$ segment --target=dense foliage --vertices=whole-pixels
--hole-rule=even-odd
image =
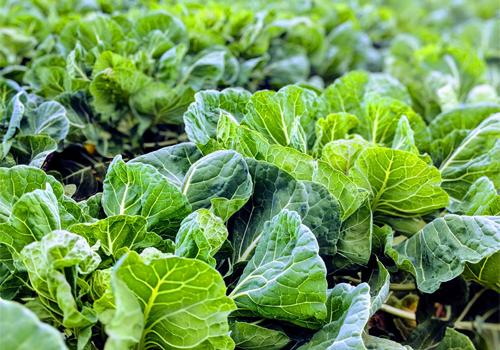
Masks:
[[[495,0],[471,1],[235,1],[72,1],[0,0],[0,329],[2,349],[242,349],[246,350],[425,349],[496,349],[500,347],[500,42],[500,10]]]

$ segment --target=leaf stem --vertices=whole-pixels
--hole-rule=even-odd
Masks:
[[[416,289],[416,287],[415,283],[411,282],[409,283],[391,283],[390,285],[390,289],[394,291],[412,291]]]
[[[410,320],[416,320],[416,316],[415,313],[408,311],[403,310],[383,303],[380,309],[381,310],[392,315],[402,318]]]
[[[483,289],[476,293],[471,299],[462,312],[458,317],[456,321],[456,323],[460,323],[464,318],[470,310],[473,305],[479,298],[479,297],[488,289],[484,288]]]

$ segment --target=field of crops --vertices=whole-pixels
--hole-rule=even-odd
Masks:
[[[0,0],[0,350],[141,350],[145,349],[340,350],[499,350],[500,346],[500,5],[499,0],[285,0],[281,1],[147,0]]]

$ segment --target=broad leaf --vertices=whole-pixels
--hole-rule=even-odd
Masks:
[[[257,324],[237,321],[231,324],[231,336],[234,341],[238,349],[249,350],[278,350],[282,349],[290,343],[290,338],[284,333],[278,330],[263,327]]]
[[[439,167],[443,180],[443,186],[455,199],[461,199],[466,193],[469,187],[474,181],[483,176],[488,176],[498,189],[500,186],[500,173],[498,170],[500,167],[500,112],[487,118],[468,134],[452,153]]]
[[[481,177],[472,184],[461,201],[456,201],[451,203],[450,208],[451,212],[467,215],[485,215],[496,216],[500,215],[500,195],[495,187],[494,183],[486,177]]]
[[[116,259],[127,250],[134,250],[151,246],[159,245],[161,242],[161,238],[152,232],[147,232],[147,222],[145,218],[140,216],[118,215],[99,220],[93,223],[77,224],[70,227],[70,231],[84,237],[92,246],[100,241],[100,248],[106,256],[112,256]]]
[[[176,236],[176,245],[175,254],[182,257],[193,258],[204,261],[214,267],[216,262],[214,256],[228,237],[228,233],[223,221],[207,209],[200,209],[188,215],[182,222],[181,226]]]
[[[148,229],[155,231],[159,234],[168,234],[175,233],[183,218],[191,211],[191,207],[186,197],[157,170],[151,165],[139,163],[126,164],[118,155],[110,165],[104,181],[102,204],[105,212],[108,216],[125,214],[132,215],[140,215],[146,218],[148,225]]]
[[[162,149],[142,155],[133,159],[129,162],[130,164],[137,163],[149,164],[154,167],[174,185],[180,189],[185,176],[192,164],[201,158],[202,154],[194,144],[189,142],[185,142],[177,145],[162,148]]]
[[[226,296],[226,289],[220,274],[204,262],[198,260],[158,254],[139,256],[136,252],[131,252],[116,265],[116,275],[128,288],[138,300],[143,313],[144,328],[138,346],[139,348],[157,346],[174,349],[193,349],[201,347],[208,349],[233,349],[234,344],[229,336],[228,314],[235,308],[231,299]]]
[[[22,261],[28,273],[31,285],[38,294],[39,299],[49,313],[60,323],[69,328],[83,328],[91,325],[96,322],[95,312],[90,308],[84,305],[78,300],[82,295],[74,294],[73,288],[78,279],[78,275],[87,275],[96,269],[101,261],[100,257],[88,244],[83,237],[74,234],[67,231],[54,231],[47,234],[40,240],[27,245],[21,252]]]
[[[220,92],[212,90],[208,90],[199,92],[195,95],[195,101],[189,107],[187,111],[184,115],[184,122],[186,126],[186,132],[190,140],[198,145],[206,145],[210,140],[216,136],[217,125],[221,114],[224,111],[230,114],[239,120],[242,120],[245,107],[250,98],[251,94],[245,90],[230,88]]]
[[[319,119],[316,123],[316,140],[314,146],[314,151],[316,154],[320,154],[324,146],[331,141],[341,139],[345,139],[351,129],[355,127],[358,123],[358,119],[352,114],[342,112],[340,113],[332,113],[323,118]]]
[[[365,149],[359,156],[351,172],[356,184],[371,192],[371,207],[373,212],[405,217],[428,213],[447,206],[448,202],[448,197],[445,191],[440,187],[441,179],[439,171],[422,160],[418,156],[408,152],[378,147]]]
[[[464,271],[462,275],[466,280],[472,280],[478,283],[499,293],[500,293],[500,282],[499,278],[500,274],[500,251],[497,252],[487,257],[479,262],[474,264],[470,263],[466,263]]]
[[[363,343],[362,336],[363,330],[369,318],[370,303],[369,287],[365,282],[355,287],[343,283],[335,286],[330,292],[327,303],[328,315],[326,322],[322,329],[315,334],[309,342],[297,349],[302,350],[322,350],[351,349],[362,350],[366,349]]]
[[[459,216],[450,214],[440,218],[436,219],[427,225],[419,232],[396,247],[386,247],[386,253],[392,257],[399,267],[415,275],[418,287],[422,292],[431,293],[438,289],[441,283],[451,280],[463,272],[466,263],[477,263],[482,259],[498,251],[500,243],[500,221],[497,217],[475,216]]]
[[[235,288],[230,295],[234,300],[239,309],[247,310],[255,314],[266,318],[283,320],[309,328],[319,328],[326,316],[326,309],[324,304],[326,300],[326,268],[319,254],[318,245],[313,233],[301,222],[300,217],[296,212],[283,210],[263,227],[261,238],[257,244],[254,254],[245,268]]]
[[[269,163],[246,159],[254,184],[254,193],[244,207],[235,215],[231,219],[228,226],[232,236],[231,240],[234,248],[234,263],[249,260],[262,234],[262,230],[266,221],[270,220],[283,209],[294,210],[301,216],[304,224],[310,228],[317,238],[321,254],[334,254],[340,226],[340,217],[338,203],[323,186],[310,182],[293,180],[293,177]]]
[[[204,208],[208,208],[211,204],[216,213],[226,220],[243,206],[251,195],[253,186],[251,177],[249,173],[248,167],[243,157],[234,151],[217,151],[206,156],[195,162],[190,168],[186,175],[182,184],[182,192],[187,198],[193,209]]]
[[[316,107],[316,101],[317,97],[315,93],[309,90],[295,86],[291,86],[280,89],[278,92],[268,91],[261,91],[256,93],[251,97],[247,114],[242,122],[264,135],[270,143],[283,145],[292,147],[303,152],[307,151],[308,145],[307,135],[305,130],[311,123],[314,119],[314,111]]]
[[[67,348],[64,342],[63,337],[56,329],[49,325],[41,322],[32,311],[18,303],[0,299],[0,313],[2,316],[0,320],[0,328],[2,336],[2,348],[7,349],[28,350],[36,348],[42,350],[66,350]]]
[[[436,350],[476,350],[471,340],[465,335],[451,328],[447,328],[443,339],[436,348]]]

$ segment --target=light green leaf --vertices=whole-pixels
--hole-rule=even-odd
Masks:
[[[422,160],[418,156],[408,152],[378,147],[373,147],[365,150],[360,154],[353,167],[351,173],[355,183],[371,192],[372,211],[397,216],[408,217],[428,213],[440,208],[446,207],[448,203],[448,194],[440,187],[441,179],[439,171]]]
[[[20,135],[16,137],[15,141],[10,150],[11,154],[15,159],[17,164],[26,164],[31,166],[40,168],[49,154],[57,150],[57,142],[49,136],[45,135]]]
[[[108,216],[125,214],[132,215],[140,215],[146,218],[149,229],[161,234],[175,233],[183,218],[191,211],[191,207],[186,197],[157,170],[151,165],[139,163],[126,164],[118,155],[109,166],[104,182],[102,204],[105,212]]]
[[[120,258],[120,253],[124,252],[123,248],[134,250],[160,244],[162,240],[159,236],[151,232],[147,232],[146,228],[147,222],[145,218],[140,216],[116,215],[91,223],[78,224],[70,226],[70,231],[84,237],[92,246],[100,241],[100,247],[104,254],[116,258]]]
[[[492,104],[483,104],[471,105],[467,104],[442,113],[435,117],[429,125],[429,129],[431,133],[432,139],[442,139],[452,132],[458,130],[471,131],[477,127],[483,120],[496,113],[500,112],[500,105]]]
[[[461,201],[453,201],[450,206],[450,211],[466,215],[483,215],[496,216],[500,215],[500,195],[492,181],[485,177],[481,177],[473,183]]]
[[[311,182],[294,180],[293,177],[269,163],[246,159],[254,184],[254,193],[245,206],[231,218],[229,225],[232,235],[232,242],[234,249],[234,263],[245,261],[249,260],[260,238],[265,221],[270,220],[284,209],[296,211],[302,218],[304,225],[308,226],[315,235],[318,241],[321,254],[335,254],[335,246],[338,239],[340,224],[340,209],[336,201],[323,186]]]
[[[83,305],[76,299],[82,295],[73,295],[73,284],[77,282],[78,275],[87,275],[96,269],[101,261],[100,257],[88,244],[84,238],[69,232],[60,230],[48,233],[40,240],[27,245],[21,252],[22,261],[28,273],[31,284],[45,308],[51,313],[54,318],[68,328],[84,328],[96,322],[95,311]]]
[[[283,88],[276,92],[266,90],[255,93],[251,98],[247,108],[248,112],[243,121],[244,124],[264,135],[270,143],[283,145],[292,147],[303,152],[307,151],[308,145],[307,135],[304,129],[310,125],[314,119],[314,114],[317,102],[317,97],[315,93],[309,90],[296,86],[291,85]]]
[[[306,226],[301,223],[300,216],[295,212],[284,209],[263,227],[262,237],[257,244],[254,255],[245,268],[235,288],[230,295],[235,301],[239,309],[248,310],[255,314],[267,318],[284,320],[305,327],[314,329],[321,325],[326,316],[326,268],[322,260],[319,256],[319,248],[313,233]]]
[[[48,175],[43,171],[34,167],[22,166],[16,166],[11,168],[0,168],[0,188],[3,188],[0,192],[0,222],[3,222],[7,220],[11,214],[13,205],[16,203],[23,194],[31,192],[37,189],[45,190],[47,182],[49,183],[58,199],[64,192],[63,186],[52,177]]]
[[[337,253],[333,258],[334,265],[338,268],[344,268],[350,265],[366,265],[370,259],[372,247],[372,239],[373,215],[368,202],[363,205],[353,214],[342,223],[339,240],[337,244]]]
[[[231,336],[234,341],[238,349],[249,350],[279,350],[284,348],[291,340],[286,334],[278,330],[263,327],[257,324],[237,321],[231,324]]]
[[[154,167],[174,185],[180,189],[185,176],[192,164],[201,158],[202,154],[194,144],[190,142],[185,142],[176,145],[165,147],[160,149],[137,157],[129,161],[129,164],[139,163],[148,164]]]
[[[220,92],[213,90],[207,90],[199,92],[195,94],[195,101],[189,107],[187,111],[184,115],[184,121],[187,134],[190,140],[198,145],[205,145],[213,138],[215,138],[218,121],[222,112],[228,113],[238,120],[242,120],[244,115],[245,107],[249,100],[251,95],[248,91],[241,89],[233,88],[229,88]]]
[[[186,175],[182,185],[182,192],[187,198],[193,209],[203,208],[207,208],[214,203],[214,211],[222,216],[223,220],[227,220],[233,213],[237,211],[243,206],[250,196],[252,192],[252,180],[246,163],[243,157],[235,151],[217,151],[206,156],[200,159],[193,164]]]
[[[333,168],[342,172],[347,175],[354,164],[360,152],[366,148],[372,146],[369,142],[358,136],[351,139],[345,140],[337,140],[327,143],[322,151],[321,160],[329,164]]]
[[[362,283],[356,287],[343,283],[335,286],[330,292],[327,303],[328,315],[325,326],[315,334],[309,342],[297,349],[300,350],[334,350],[339,349],[366,350],[362,338],[363,330],[369,318],[370,308],[370,297],[369,293],[370,289],[366,283]]]
[[[214,267],[216,263],[214,256],[228,237],[228,232],[222,220],[207,209],[199,209],[192,213],[183,220],[180,228],[176,236],[176,247],[175,254],[182,257],[199,259]]]
[[[226,148],[235,150],[246,156],[271,163],[290,174],[297,180],[303,180],[312,181],[321,185],[325,186],[332,195],[337,198],[341,206],[343,219],[352,214],[363,202],[366,198],[366,191],[362,191],[353,183],[351,179],[339,171],[334,169],[325,162],[321,161],[317,161],[311,156],[289,147],[285,147],[277,144],[270,145],[259,133],[237,123],[226,115],[222,115],[218,127],[218,141]]]
[[[234,344],[229,336],[228,314],[235,309],[233,301],[226,296],[226,288],[223,280],[219,273],[205,263],[198,260],[165,255],[142,257],[135,252],[131,252],[115,266],[117,278],[124,282],[137,299],[143,312],[144,326],[138,348],[157,346],[164,348],[177,349],[192,349],[199,348],[219,350],[232,349]]]
[[[471,340],[465,335],[451,328],[447,328],[443,339],[436,348],[436,350],[476,350]]]
[[[408,120],[407,116],[402,116],[399,120],[392,143],[391,148],[406,151],[418,155],[420,153],[418,149],[415,145],[414,133]]]
[[[194,91],[190,87],[183,85],[179,85],[172,87],[163,82],[155,81],[147,84],[139,90],[134,93],[130,100],[131,107],[135,111],[142,117],[148,120],[152,120],[154,124],[182,124],[182,118],[189,105],[193,100]]]
[[[342,139],[346,139],[349,132],[352,129],[358,124],[358,120],[355,115],[343,112],[335,113],[330,114],[325,117],[318,120],[315,125],[316,139],[313,149],[316,154],[320,155],[324,146],[331,141]]]
[[[29,350],[33,349],[48,350],[65,350],[67,349],[62,336],[56,329],[47,324],[41,322],[32,311],[18,303],[0,299],[0,313],[2,316],[0,319],[0,332],[2,335],[2,348],[6,350]]]
[[[443,179],[443,188],[450,193],[450,195],[457,199],[462,199],[469,187],[474,181],[483,176],[488,176],[498,189],[500,186],[500,153],[500,112],[487,118],[468,134],[448,158],[443,162],[439,168]]]
[[[411,105],[411,99],[406,89],[400,82],[388,75],[377,73],[370,73],[362,71],[353,71],[346,74],[337,80],[324,91],[323,98],[326,101],[328,112],[346,112],[351,113],[356,116],[362,115],[361,108],[362,102],[366,96],[374,96],[374,95],[390,97]]]
[[[394,248],[390,247],[391,239],[386,247],[386,253],[393,258],[399,267],[415,275],[418,287],[422,292],[431,293],[438,289],[441,283],[451,280],[462,273],[467,262],[476,263],[497,251],[500,245],[500,221],[499,217],[473,216],[461,216],[450,214],[435,220],[425,226],[421,231]]]
[[[14,205],[10,216],[7,222],[1,225],[0,241],[12,248],[15,252],[19,253],[25,246],[34,241],[38,241],[48,233],[62,228],[61,219],[59,213],[58,202],[49,184],[46,190],[37,189],[32,192],[24,194]]]
[[[97,312],[101,311],[99,315],[100,321],[104,324],[106,333],[108,336],[104,349],[107,350],[117,350],[128,349],[140,342],[144,327],[144,316],[139,301],[133,293],[122,280],[117,277],[117,270],[114,268],[110,275],[109,286],[102,298],[94,303],[94,307]],[[110,304],[106,303],[110,300]]]
[[[110,51],[106,51],[98,56],[93,68],[93,79],[89,87],[89,91],[93,98],[93,104],[96,110],[107,118],[118,120],[121,113],[127,112],[130,109],[129,102],[130,97],[139,92],[150,82],[151,78],[146,75],[137,69],[131,59],[125,57]]]
[[[487,257],[479,262],[474,264],[466,263],[464,271],[462,275],[466,280],[472,280],[486,287],[496,291],[498,293],[500,293],[500,251],[497,252]]]

